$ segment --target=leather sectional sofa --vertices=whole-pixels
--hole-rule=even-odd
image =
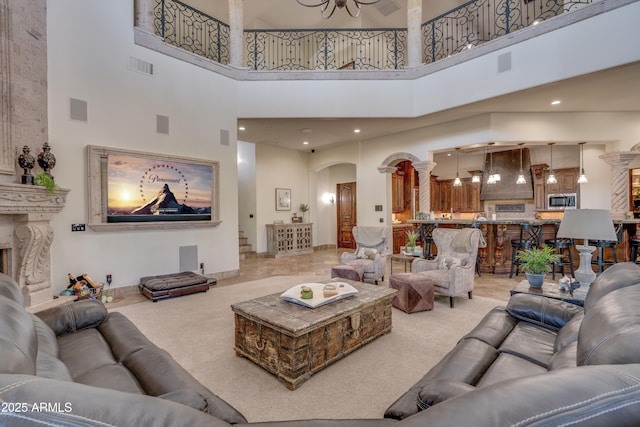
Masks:
[[[640,267],[628,262],[609,267],[592,285],[583,309],[572,304],[535,295],[519,294],[513,296],[507,306],[494,309],[437,364],[389,408],[382,419],[352,420],[300,420],[251,424],[261,426],[372,426],[431,426],[550,426],[563,425],[596,426],[640,426]],[[25,425],[222,426],[247,422],[242,415],[197,382],[166,353],[153,345],[125,318],[115,313],[108,315],[100,303],[84,302],[34,316],[22,309],[18,286],[6,276],[0,278],[0,405],[0,425]],[[38,411],[28,405],[45,402],[49,411]]]

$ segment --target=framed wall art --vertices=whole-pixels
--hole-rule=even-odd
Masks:
[[[89,196],[89,227],[95,230],[155,228],[205,227],[219,225],[219,163],[214,161],[94,146],[88,146]]]
[[[276,188],[275,199],[276,207],[276,211],[291,211],[291,189]]]

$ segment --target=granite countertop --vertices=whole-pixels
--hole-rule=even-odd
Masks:
[[[423,223],[430,224],[436,223],[441,224],[472,224],[476,223],[497,224],[517,224],[525,222],[533,224],[556,224],[561,222],[561,219],[545,219],[523,218],[503,218],[505,219],[487,220],[457,219],[445,219],[423,220],[407,220],[406,223],[419,224]],[[622,220],[614,220],[615,223],[632,224],[640,224],[640,219],[626,219]]]

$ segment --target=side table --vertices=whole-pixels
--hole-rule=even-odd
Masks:
[[[390,265],[391,274],[393,274],[393,262],[395,261],[404,263],[404,271],[406,274],[407,270],[407,264],[409,264],[409,273],[411,270],[411,264],[415,259],[420,258],[415,256],[410,256],[402,254],[394,254],[390,256],[391,262],[391,267]]]
[[[573,295],[566,291],[560,291],[558,285],[555,283],[549,282],[545,282],[541,288],[536,288],[530,287],[527,280],[522,280],[510,291],[510,295],[513,295],[517,293],[525,293],[537,295],[541,295],[545,297],[562,300],[566,302],[580,306],[584,306],[585,292],[580,292],[579,288],[573,291]]]

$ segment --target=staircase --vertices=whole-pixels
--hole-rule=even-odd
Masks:
[[[248,238],[243,236],[243,231],[239,231],[239,259],[242,260],[246,258],[252,258],[256,256],[256,252],[252,250],[251,245],[247,243]]]

